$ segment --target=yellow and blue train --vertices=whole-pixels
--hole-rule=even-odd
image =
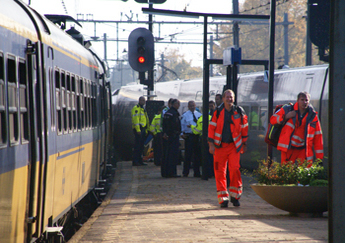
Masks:
[[[0,17],[0,242],[22,242],[49,241],[50,235],[59,234],[63,228],[63,219],[77,204],[99,185],[99,181],[103,180],[107,165],[109,148],[111,139],[110,124],[110,86],[106,79],[106,66],[89,47],[80,36],[76,40],[52,22],[32,9],[20,0],[1,0]],[[69,33],[78,34],[73,28]],[[61,25],[66,23],[60,21]]]

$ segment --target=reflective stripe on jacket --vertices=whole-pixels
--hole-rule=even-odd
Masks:
[[[192,125],[191,126],[191,127],[193,134],[198,135],[202,135],[202,131],[203,121],[202,117],[204,116],[200,116],[197,121],[197,122],[196,126]],[[212,116],[210,114],[209,116],[209,120],[211,120]]]
[[[143,108],[138,104],[137,105],[133,107],[131,111],[132,123],[132,128],[138,132],[142,131],[140,127],[148,128],[149,122],[148,116],[146,110]]]
[[[241,151],[242,144],[246,142],[248,138],[248,119],[242,107],[238,106],[239,107],[233,106],[233,113],[231,116],[232,121],[230,125],[232,136],[237,152]],[[222,135],[224,123],[224,109],[223,107],[219,114],[218,118],[216,114],[217,110],[213,115],[209,125],[208,132],[208,141],[213,142],[217,148],[221,146]],[[239,113],[239,109],[240,110],[242,114]]]
[[[153,119],[151,124],[150,127],[150,132],[152,132],[155,136],[158,133],[162,132],[161,119],[161,114],[157,114]]]
[[[323,139],[322,135],[321,126],[317,116],[317,112],[309,105],[306,116],[305,133],[303,138],[299,138],[298,134],[294,134],[296,124],[297,116],[294,117],[288,120],[282,129],[279,139],[277,147],[278,150],[286,152],[292,147],[290,146],[298,147],[298,141],[305,142],[306,150],[306,155],[307,161],[313,161],[313,148],[314,148],[316,159],[323,159],[324,154],[323,151]],[[284,106],[279,110],[270,118],[270,122],[272,125],[281,124],[283,121],[285,116],[290,110],[290,106]],[[295,103],[293,108],[296,112],[298,109],[298,103]]]

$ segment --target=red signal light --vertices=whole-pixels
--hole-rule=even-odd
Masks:
[[[145,62],[145,58],[141,56],[138,58],[139,63],[141,63],[141,64]]]

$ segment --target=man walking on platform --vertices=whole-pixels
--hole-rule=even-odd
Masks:
[[[192,158],[194,158],[193,163],[194,177],[200,177],[200,166],[201,160],[199,142],[199,136],[193,133],[191,129],[191,125],[196,126],[198,118],[201,116],[201,113],[195,110],[196,109],[196,105],[194,101],[188,101],[188,110],[182,115],[181,124],[183,134],[182,136],[185,140],[185,158],[183,166],[183,176],[188,178]]]
[[[283,124],[285,123],[278,141],[277,149],[281,151],[281,164],[284,164],[290,161],[296,161],[303,162],[306,160],[312,165],[314,154],[313,149],[315,152],[316,159],[323,159],[324,154],[323,151],[323,138],[320,124],[317,113],[309,103],[310,101],[310,94],[306,92],[300,92],[297,97],[297,102],[293,105],[285,105],[280,109],[270,118],[270,122],[272,125]]]
[[[149,121],[147,113],[144,107],[145,103],[146,103],[145,99],[142,95],[139,99],[139,103],[135,106],[133,107],[131,111],[132,121],[132,127],[135,138],[135,142],[133,154],[133,160],[132,164],[133,166],[137,166],[148,165],[144,163],[143,164],[142,153],[143,155],[144,143],[146,138],[147,130],[149,127]]]
[[[230,184],[229,188],[231,200],[234,206],[240,206],[239,200],[242,193],[242,182],[240,170],[240,154],[246,151],[246,144],[248,136],[248,125],[247,116],[242,107],[234,105],[235,97],[234,92],[229,89],[224,91],[223,96],[223,105],[220,110],[216,110],[210,122],[208,132],[209,150],[211,154],[214,154],[214,168],[217,190],[218,201],[221,207],[227,207],[229,202],[229,194],[227,190],[226,175],[226,169],[228,164],[230,176]]]
[[[161,173],[162,177],[168,177],[166,178],[177,177],[181,177],[177,173],[177,169],[176,167],[178,163],[179,157],[179,138],[181,131],[180,115],[178,111],[180,105],[180,101],[176,99],[171,101],[171,108],[164,114],[163,121],[163,128],[164,150],[165,150],[164,154],[164,158],[162,162],[161,169]]]

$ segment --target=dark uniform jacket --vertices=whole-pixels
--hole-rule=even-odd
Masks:
[[[164,114],[163,121],[163,133],[164,133],[170,137],[175,137],[179,136],[181,132],[181,128],[180,115],[178,111],[173,107],[172,107]]]

